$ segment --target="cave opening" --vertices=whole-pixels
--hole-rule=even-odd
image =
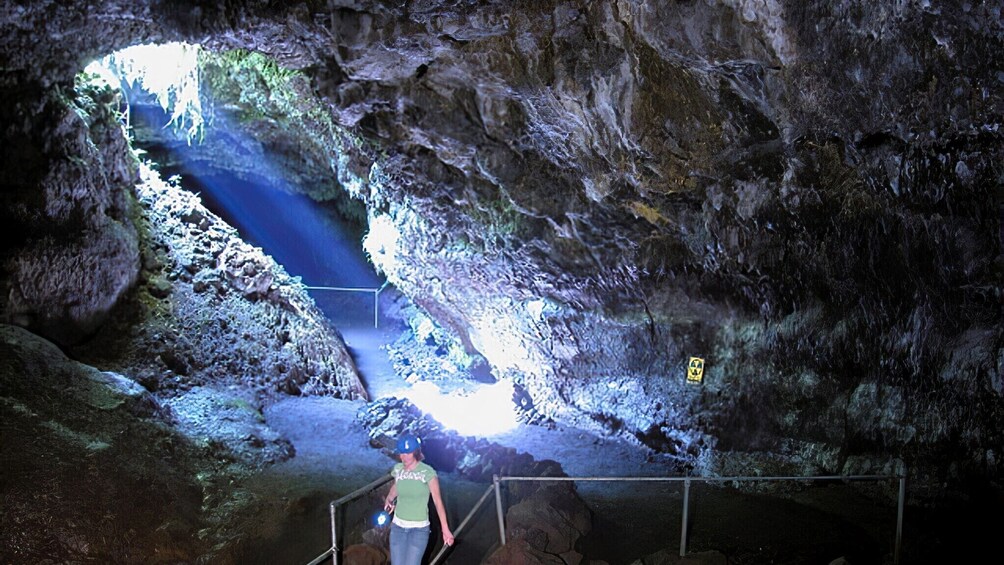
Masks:
[[[304,132],[290,129],[285,138],[258,139],[254,122],[267,119],[281,124],[286,116],[269,116],[246,101],[272,95],[256,92],[258,81],[236,87],[204,86],[222,81],[206,70],[213,64],[200,63],[199,47],[185,44],[148,45],[121,50],[88,67],[88,72],[103,75],[109,84],[118,84],[125,99],[129,137],[134,148],[141,150],[163,177],[172,179],[183,189],[198,196],[205,207],[239,232],[242,239],[264,251],[294,277],[299,277],[312,298],[342,336],[371,398],[402,396],[450,430],[481,437],[510,431],[519,425],[521,407],[516,403],[514,385],[509,379],[497,379],[478,351],[471,352],[458,338],[396,290],[375,268],[373,257],[378,255],[384,269],[393,268],[394,254],[387,248],[405,244],[381,216],[370,219],[363,203],[349,196],[336,178],[312,176],[290,166]],[[286,71],[272,69],[270,59],[254,59],[269,72],[280,75]],[[325,185],[321,191],[292,177]],[[213,60],[227,60],[228,54]],[[323,146],[335,154],[335,147]]]
[[[125,110],[131,144],[150,160],[164,178],[174,178],[183,189],[199,196],[203,205],[239,232],[243,240],[260,248],[307,286],[318,305],[340,330],[365,327],[376,319],[373,301],[360,294],[333,289],[357,289],[374,291],[387,283],[367,257],[361,243],[368,230],[365,205],[349,197],[334,179],[305,178],[284,166],[282,159],[295,159],[296,147],[281,147],[282,137],[259,141],[255,135],[254,120],[266,120],[266,114],[245,99],[266,96],[252,92],[256,82],[220,85],[219,73],[228,71],[219,61],[228,62],[226,54],[206,61],[200,46],[179,43],[137,45],[117,52],[88,67],[88,71],[119,87],[126,104]],[[264,67],[269,60],[254,58]],[[311,183],[325,183],[321,191]]]
[[[243,240],[263,250],[292,275],[300,278],[317,304],[341,331],[348,332],[376,327],[376,316],[381,313],[371,296],[388,282],[377,273],[360,244],[365,234],[365,225],[356,217],[346,216],[331,202],[317,201],[289,186],[278,175],[268,178],[256,175],[241,179],[230,170],[214,168],[198,155],[198,148],[149,139],[137,143],[158,166],[162,176],[178,179],[181,187],[199,196],[204,206],[239,231]],[[169,116],[158,108],[141,107],[135,101],[130,105],[133,128],[150,130],[162,128]],[[381,318],[385,324],[399,322],[388,315],[385,306]]]

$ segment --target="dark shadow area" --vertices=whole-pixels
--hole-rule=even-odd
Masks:
[[[831,487],[842,491],[833,495],[842,498],[850,515],[806,501],[795,501],[782,496],[752,494],[726,487],[694,483],[690,491],[686,545],[687,554],[715,551],[725,554],[733,565],[768,563],[791,565],[811,563],[827,564],[841,556],[856,565],[880,565],[891,560],[896,520],[895,508],[876,505],[846,486]],[[681,545],[683,509],[683,488],[682,484],[636,483],[581,484],[578,491],[593,512],[593,531],[580,541],[578,550],[589,558],[606,560],[612,565],[627,565],[644,556],[668,549],[677,556]]]

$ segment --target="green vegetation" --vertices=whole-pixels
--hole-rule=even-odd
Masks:
[[[249,123],[261,120],[272,120],[291,127],[303,127],[304,131],[331,134],[334,129],[330,116],[318,102],[309,88],[309,78],[301,71],[282,67],[273,59],[263,54],[242,49],[218,53],[202,52],[199,63],[206,91],[204,95],[207,99],[223,105],[229,110],[235,110],[240,123]]]

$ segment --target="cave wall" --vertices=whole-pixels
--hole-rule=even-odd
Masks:
[[[185,38],[219,50],[237,47],[260,51],[305,72],[337,125],[339,159],[322,163],[350,194],[366,203],[370,225],[394,226],[398,243],[373,256],[390,281],[487,359],[497,374],[523,383],[541,409],[566,421],[634,436],[660,451],[688,455],[728,452],[768,450],[804,471],[846,472],[919,467],[935,483],[969,476],[999,478],[1004,360],[1001,300],[1001,70],[994,65],[1004,51],[1000,6],[991,3],[734,1],[485,3],[306,2],[280,6],[257,2],[5,6],[3,44],[8,70],[0,80],[6,98],[21,101],[4,110],[5,145],[41,155],[57,119],[31,106],[65,88],[87,60],[133,43]],[[39,163],[32,175],[17,174],[19,158],[5,152],[5,214],[29,235],[61,221],[55,218],[26,219],[24,210],[43,208],[44,168],[79,156],[76,149]],[[684,367],[691,354],[707,359],[705,384],[697,389],[684,383]],[[91,284],[112,305],[130,283],[131,267],[116,286],[68,280],[67,289]],[[5,317],[31,326],[29,309],[6,295]],[[15,256],[37,237],[14,243]]]
[[[132,187],[136,173],[126,140],[107,100],[101,100],[102,92],[79,97],[57,90],[34,90],[4,109],[13,124],[15,115],[20,125],[8,129],[4,142],[4,194],[3,219],[11,232],[4,245],[7,278],[2,300],[6,320],[47,334],[58,341],[70,341],[92,332],[108,319],[111,309],[136,282],[140,266],[139,237],[133,221],[136,208]]]
[[[203,207],[198,197],[163,179],[132,152],[124,126],[125,107],[117,90],[75,74],[90,60],[65,26],[98,27],[109,21],[137,22],[143,11],[130,15],[56,7],[7,5],[4,48],[11,65],[29,65],[4,77],[5,98],[14,101],[4,107],[2,219],[13,235],[4,240],[0,308],[4,322],[22,326],[58,344],[77,359],[128,375],[151,391],[170,396],[201,386],[249,388],[262,404],[278,394],[318,394],[349,398],[367,398],[356,368],[340,335],[305,293],[304,288],[269,257],[241,241],[236,231]],[[110,35],[87,48],[89,54],[130,41],[129,29],[120,36]],[[50,65],[37,49],[49,49],[64,36],[67,43]],[[20,43],[33,25],[35,34],[48,34],[52,42]],[[144,29],[157,39],[158,25]]]
[[[332,101],[337,118],[399,149],[372,169],[366,191],[373,220],[397,226],[400,244],[375,258],[392,281],[486,356],[497,372],[523,381],[540,407],[567,420],[631,433],[663,451],[692,449],[694,423],[724,450],[786,450],[809,471],[867,471],[950,461],[954,475],[1000,473],[1001,352],[999,71],[984,64],[1002,51],[998,7],[849,2],[827,3],[542,3],[517,11],[490,5],[467,9],[411,4],[404,13],[364,14],[347,11],[332,20],[339,49],[335,68],[318,77],[318,91]],[[689,354],[707,358],[708,378],[701,391],[684,387],[684,367]]]

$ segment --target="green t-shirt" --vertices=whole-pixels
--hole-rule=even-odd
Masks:
[[[416,522],[429,522],[428,502],[430,494],[428,483],[438,475],[433,467],[420,461],[415,468],[409,471],[404,469],[404,463],[398,463],[393,467],[391,474],[395,480],[397,491],[397,501],[395,511],[395,516],[405,520]]]

